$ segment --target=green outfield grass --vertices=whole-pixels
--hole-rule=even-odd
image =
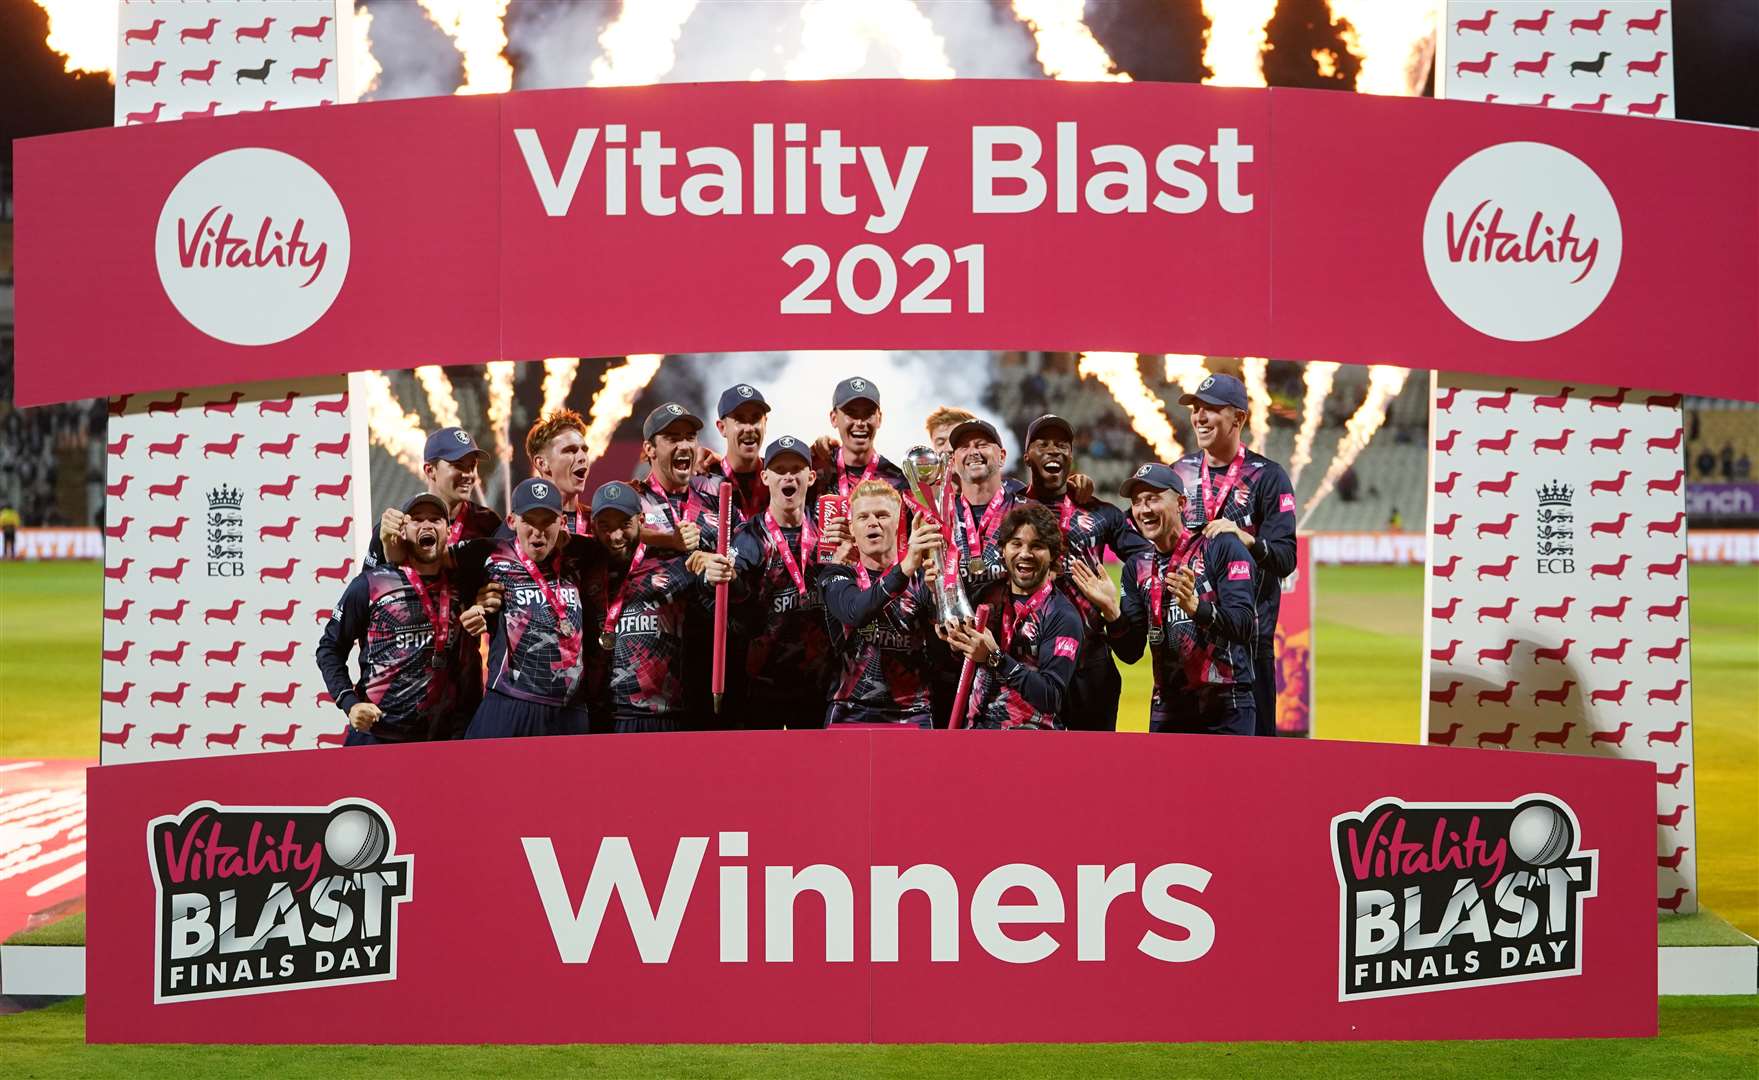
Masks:
[[[1526,1077],[1563,1078],[1655,1077],[1752,1078],[1759,1058],[1759,998],[1665,998],[1660,1005],[1660,1036],[1656,1039],[1436,1042],[1035,1045],[739,1045],[705,1046],[235,1047],[85,1046],[83,1002],[78,999],[0,1020],[0,1064],[17,1077],[195,1077],[253,1075],[331,1080],[339,1076],[591,1076],[604,1079],[641,1076],[890,1077],[961,1078],[991,1076],[1021,1078],[1206,1076],[1338,1078],[1361,1076],[1444,1078]]]
[[[102,645],[102,573],[97,562],[0,563],[0,758],[96,758]]]

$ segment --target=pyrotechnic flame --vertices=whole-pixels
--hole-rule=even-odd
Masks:
[[[426,438],[418,417],[404,411],[397,399],[388,377],[380,371],[362,371],[359,378],[359,385],[364,395],[368,427],[372,441],[383,448],[415,475],[421,477]]]
[[[440,427],[462,427],[458,405],[449,377],[439,365],[424,365],[415,368],[413,374],[425,393],[430,413]]]
[[[494,361],[486,364],[485,378],[487,387],[486,413],[490,428],[497,437],[497,454],[503,462],[510,462],[512,456],[511,417],[516,368],[513,361]]]
[[[597,39],[604,53],[592,63],[589,85],[597,87],[646,85],[657,82],[670,72],[676,61],[676,45],[686,22],[697,7],[697,0],[625,0],[618,14]]]
[[[1211,374],[1205,365],[1206,357],[1202,355],[1182,354],[1167,354],[1164,359],[1165,369],[1165,377],[1167,381],[1177,383],[1181,394],[1194,393],[1198,386]]]
[[[558,358],[547,358],[543,361],[545,373],[542,385],[542,414],[547,415],[565,406],[575,381],[580,363],[579,358]]]
[[[351,43],[350,100],[358,101],[377,87],[383,68],[373,53],[370,32],[372,17],[369,9],[357,2],[354,7],[350,25]]]
[[[504,20],[510,0],[419,0],[431,21],[452,40],[463,59],[464,83],[456,90],[455,94],[504,93],[512,88],[512,67],[503,52],[508,43]]]
[[[866,67],[870,46],[878,44],[894,54],[898,74],[903,78],[950,79],[956,74],[947,56],[943,39],[935,32],[932,22],[912,0],[807,0],[801,9],[801,49],[785,66],[784,77],[793,80],[829,79],[856,74]]]
[[[1291,486],[1296,486],[1305,467],[1310,463],[1313,443],[1324,416],[1324,406],[1340,366],[1337,362],[1311,361],[1304,365],[1305,388],[1302,420],[1296,435],[1289,463]]]
[[[1183,449],[1167,417],[1161,399],[1142,380],[1137,353],[1088,352],[1080,354],[1077,370],[1082,377],[1093,377],[1104,385],[1127,415],[1135,432],[1147,442],[1161,461],[1171,463],[1183,455]]]
[[[1208,85],[1250,87],[1266,86],[1262,65],[1268,36],[1267,25],[1276,11],[1276,0],[1203,0],[1202,9],[1209,21],[1202,61],[1213,73],[1202,81]],[[1382,4],[1386,0],[1371,0]]]
[[[663,354],[632,354],[619,366],[606,369],[600,388],[594,395],[588,429],[584,438],[589,465],[602,456],[617,428],[630,416],[637,398],[654,376],[663,358]]]
[[[45,42],[49,49],[65,57],[64,70],[70,73],[79,72],[103,73],[110,76],[113,83],[119,38],[118,5],[112,0],[36,0],[37,5],[47,14],[49,27]]]
[[[1094,37],[1084,22],[1086,0],[1012,0],[1015,16],[1032,31],[1036,45],[1036,57],[1046,75],[1053,79],[1069,81],[1132,81],[1127,73],[1117,72],[1112,59]]]
[[[1337,447],[1335,456],[1318,487],[1304,506],[1298,528],[1304,528],[1315,507],[1330,493],[1339,477],[1351,466],[1385,421],[1387,405],[1397,396],[1410,374],[1407,369],[1385,365],[1372,365],[1369,369],[1368,390],[1363,402],[1346,423],[1344,435]]]
[[[1249,404],[1249,422],[1251,434],[1250,449],[1258,453],[1264,453],[1268,434],[1270,399],[1266,381],[1268,362],[1267,358],[1247,357],[1242,359],[1243,380]]]
[[[1347,21],[1349,25],[1342,34],[1347,49],[1361,61],[1356,83],[1357,92],[1386,95],[1409,96],[1422,92],[1433,59],[1439,0],[1400,0],[1394,4],[1383,0],[1329,0],[1334,22]]]

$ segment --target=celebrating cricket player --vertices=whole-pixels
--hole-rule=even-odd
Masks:
[[[1295,495],[1283,466],[1243,447],[1242,438],[1249,405],[1244,385],[1231,375],[1215,374],[1206,378],[1194,392],[1182,396],[1179,403],[1188,406],[1199,449],[1173,465],[1189,494],[1186,524],[1211,538],[1228,533],[1245,546],[1256,566],[1257,636],[1254,647],[1256,734],[1276,735],[1274,637],[1280,606],[1281,580],[1297,570]]]
[[[1071,576],[1103,621],[1116,655],[1133,664],[1146,646],[1151,650],[1155,686],[1150,708],[1150,730],[1160,732],[1254,735],[1256,706],[1252,689],[1256,673],[1252,647],[1256,636],[1255,567],[1239,537],[1225,529],[1212,536],[1186,527],[1184,484],[1171,467],[1156,463],[1144,465],[1122,485],[1122,494],[1131,499],[1133,516],[1152,547],[1125,560],[1122,593],[1105,572],[1077,563]]]
[[[425,443],[423,473],[426,490],[440,499],[447,510],[448,530],[446,541],[448,545],[464,540],[494,535],[502,524],[498,513],[472,500],[481,484],[480,469],[487,456],[467,430],[457,427],[445,427],[430,434]],[[376,533],[369,543],[368,564],[378,563],[384,559],[383,543]],[[385,512],[387,516],[400,513],[393,507]]]
[[[458,621],[455,587],[443,564],[448,527],[448,507],[440,496],[425,491],[405,502],[397,513],[398,534],[408,555],[403,565],[370,563],[347,585],[322,633],[315,656],[330,696],[347,717],[346,746],[359,746],[454,737],[464,635]],[[348,656],[358,646],[360,677],[349,678]]]
[[[851,496],[857,485],[868,480],[880,480],[902,493],[908,489],[902,469],[878,452],[875,441],[883,419],[878,388],[869,379],[852,377],[838,383],[833,391],[830,421],[836,431],[835,450],[831,453],[832,441],[822,439],[814,451],[825,450],[827,461],[814,463],[817,480],[810,496],[813,503],[824,494]]]
[[[974,598],[974,604],[988,605],[992,613],[984,626],[955,625],[941,629],[951,648],[978,665],[970,703],[969,727],[995,729],[1051,729],[1066,726],[1058,719],[1075,672],[1085,630],[1080,612],[1055,586],[1054,571],[1063,554],[1064,538],[1057,516],[1040,504],[1027,503],[1010,510],[996,532],[1007,577]]]
[[[716,425],[725,442],[726,451],[717,467],[719,472],[735,485],[734,506],[744,518],[751,518],[761,514],[766,507],[770,491],[761,474],[765,467],[764,441],[770,408],[761,391],[749,384],[741,383],[728,388],[720,395]]]
[[[582,497],[590,465],[589,451],[585,444],[586,422],[578,413],[566,408],[561,408],[538,419],[527,432],[525,447],[534,478],[548,481],[560,491],[566,527],[576,535],[590,535],[590,517],[586,510]]]

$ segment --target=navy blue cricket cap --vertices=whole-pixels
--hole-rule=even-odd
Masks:
[[[959,423],[949,433],[949,445],[955,449],[973,437],[981,435],[993,444],[1000,445],[1001,439],[996,428],[985,420],[974,418]]]
[[[1214,406],[1229,407],[1245,410],[1249,408],[1245,387],[1239,379],[1227,374],[1213,374],[1206,377],[1195,392],[1182,395],[1179,400],[1180,405],[1190,406],[1199,402]]]
[[[1120,494],[1127,498],[1133,498],[1138,491],[1145,489],[1160,491],[1170,490],[1181,496],[1185,494],[1183,482],[1177,474],[1170,466],[1160,463],[1150,463],[1141,466],[1135,473],[1124,481],[1120,488]]]
[[[591,503],[591,512],[594,517],[606,509],[621,511],[631,517],[639,516],[643,510],[634,486],[620,481],[613,481],[602,485],[595,491]]]
[[[695,430],[701,430],[704,422],[681,405],[674,402],[667,402],[652,410],[643,424],[643,441],[651,440],[674,422],[685,420],[692,424]]]
[[[1031,421],[1027,428],[1025,441],[1028,445],[1035,439],[1059,431],[1072,443],[1074,439],[1073,427],[1066,420],[1054,414],[1044,414]]]
[[[838,383],[833,391],[832,406],[839,409],[856,400],[867,400],[879,408],[880,404],[879,390],[871,381],[861,377],[851,377]]]
[[[410,514],[415,507],[424,503],[431,503],[433,507],[437,509],[443,518],[449,517],[449,512],[444,500],[437,495],[427,491],[422,491],[406,500],[401,509],[404,514]]]
[[[797,456],[810,467],[811,463],[809,445],[796,437],[785,435],[771,442],[764,452],[763,463],[766,468],[770,467],[777,458],[788,455]]]
[[[741,383],[724,390],[720,397],[717,412],[718,418],[724,418],[749,402],[760,406],[767,414],[771,409],[760,390],[749,384]]]
[[[459,427],[445,427],[434,432],[427,438],[424,451],[424,461],[445,460],[451,462],[455,462],[468,455],[484,453],[474,440],[469,432]]]
[[[510,509],[512,514],[522,514],[535,509],[548,509],[560,515],[563,508],[561,492],[554,483],[542,478],[528,478],[517,485],[512,495]]]

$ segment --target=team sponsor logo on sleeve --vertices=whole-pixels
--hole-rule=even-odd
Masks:
[[[1279,512],[1291,513],[1295,511],[1295,498],[1293,493],[1284,493],[1280,495],[1279,504]]]
[[[1228,580],[1232,581],[1245,580],[1251,580],[1251,568],[1249,562],[1242,560],[1230,562],[1228,569]]]
[[[1053,656],[1072,659],[1076,658],[1078,650],[1078,642],[1074,637],[1066,636],[1058,636],[1053,643]]]
[[[261,994],[314,987],[395,980],[397,911],[412,895],[413,855],[396,853],[396,830],[387,813],[366,799],[350,798],[322,807],[230,807],[201,801],[147,825],[148,854],[156,891],[155,1003]]]
[[[1553,796],[1535,793],[1509,803],[1407,804],[1395,798],[1379,799],[1362,811],[1340,814],[1331,822],[1334,866],[1339,882],[1340,953],[1339,1000],[1343,1001],[1574,976],[1581,972],[1582,906],[1596,891],[1598,852],[1581,848],[1581,829],[1569,804]]]

